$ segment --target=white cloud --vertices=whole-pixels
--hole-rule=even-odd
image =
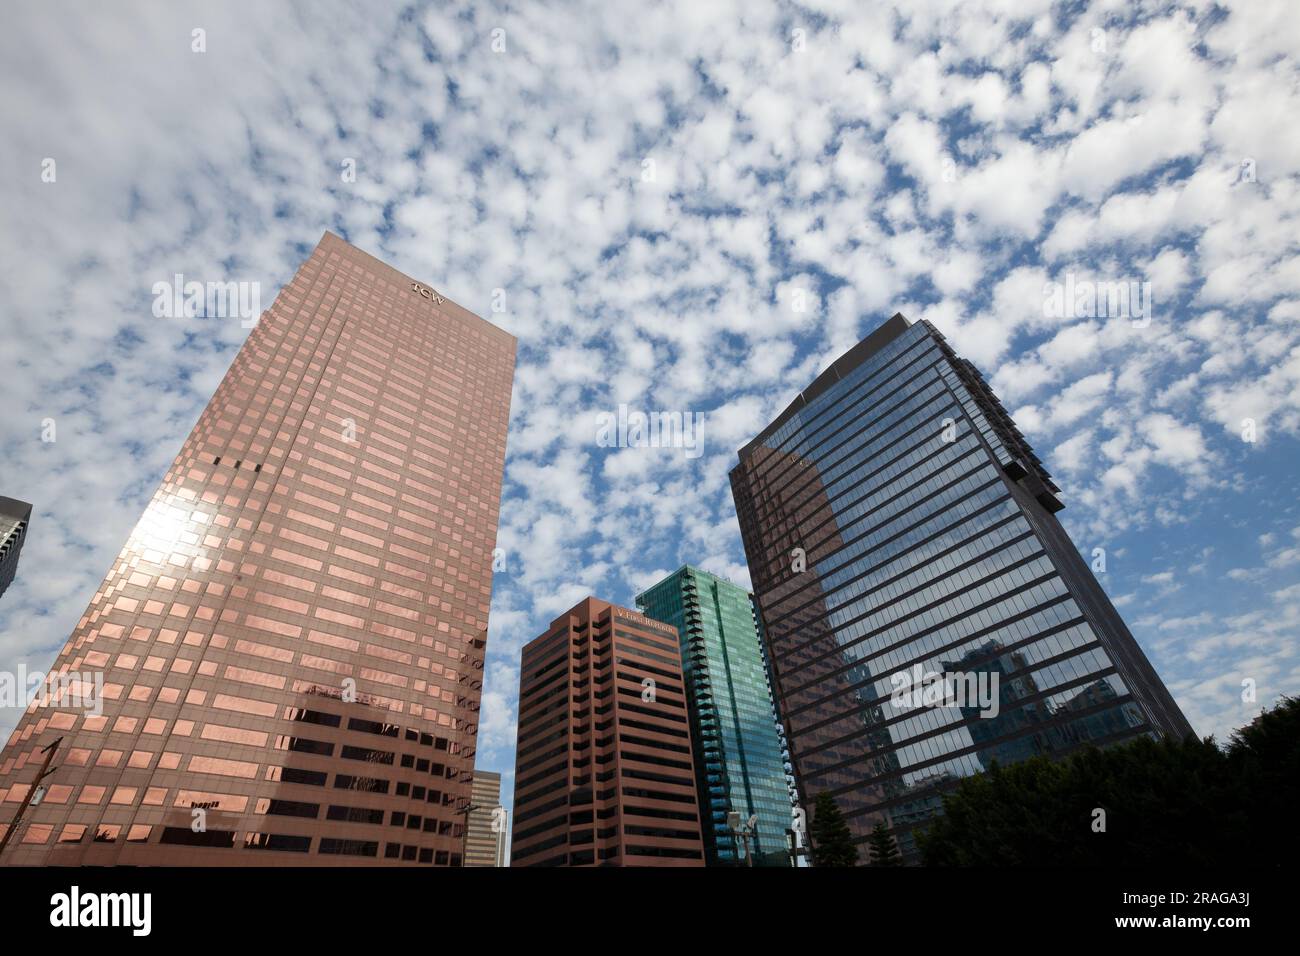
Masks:
[[[518,646],[587,592],[626,602],[648,577],[687,559],[747,579],[726,480],[737,449],[831,361],[898,308],[933,321],[987,375],[1063,482],[1068,518],[1100,539],[1174,529],[1205,494],[1271,487],[1300,428],[1300,130],[1297,125],[1295,16],[1286,3],[1227,4],[1214,18],[1136,9],[1119,24],[1116,4],[1094,4],[1065,23],[1049,0],[898,9],[825,2],[803,53],[792,50],[783,8],[749,4],[610,4],[574,12],[534,3],[450,12],[429,5],[405,21],[392,11],[323,3],[309,18],[284,5],[235,3],[204,10],[210,52],[188,51],[194,11],[176,4],[118,17],[59,1],[14,9],[0,38],[7,80],[0,182],[0,341],[24,344],[0,353],[2,494],[36,500],[38,509],[17,582],[0,603],[0,658],[44,663],[63,642],[246,332],[236,323],[157,322],[147,310],[151,282],[174,274],[259,281],[268,300],[327,226],[520,336],[501,534],[510,569],[496,581],[480,753],[508,765]],[[596,414],[619,404],[707,412],[703,457],[595,448]],[[1047,318],[1043,287],[1066,272],[1151,280],[1158,314],[1146,330],[1101,317]],[[1225,681],[1176,659],[1182,697],[1213,727],[1226,720]],[[1287,547],[1232,581],[1249,588],[1295,568]],[[1241,663],[1207,643],[1196,653],[1229,671]],[[58,159],[58,183],[39,183],[42,158]],[[38,441],[44,417],[58,419],[59,442]],[[489,49],[493,26],[506,29],[507,53]],[[345,157],[357,159],[357,183],[338,177]],[[1239,440],[1244,418],[1256,423],[1258,442]],[[496,289],[506,292],[506,312],[489,312]],[[1094,50],[1095,23],[1105,23],[1105,49]],[[1254,622],[1233,634],[1269,634]]]

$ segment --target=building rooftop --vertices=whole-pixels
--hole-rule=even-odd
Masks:
[[[9,517],[24,521],[30,521],[32,505],[26,502],[12,498],[0,496],[0,516]]]
[[[430,284],[406,274],[348,241],[330,230],[325,230],[318,245],[326,249],[342,247],[361,258],[375,272],[389,275],[400,284],[408,283],[422,287],[435,296],[434,303],[448,315],[481,326],[491,335],[500,337],[513,345],[517,343],[517,338],[505,330],[464,307]]]
[[[892,317],[847,351],[827,368],[806,388],[757,436],[738,451],[741,458],[748,457],[753,448],[761,443],[797,413],[837,382],[908,329],[912,323],[900,313],[895,313]]]

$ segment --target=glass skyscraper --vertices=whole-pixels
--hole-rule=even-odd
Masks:
[[[934,326],[896,315],[825,370],[773,423],[740,451],[740,463],[731,473],[732,487],[800,795],[808,807],[816,794],[827,790],[841,807],[860,846],[878,821],[888,826],[906,855],[915,855],[914,828],[940,809],[942,793],[964,776],[1038,754],[1058,757],[1086,744],[1104,745],[1144,734],[1187,735],[1191,728],[1055,516],[1062,507],[1058,489],[974,366],[958,357]],[[987,700],[911,700],[896,693],[919,675],[946,674],[992,690]]]
[[[31,704],[0,755],[0,826],[9,826],[40,772],[43,749],[59,742],[53,771],[0,861],[7,864],[349,865],[364,863],[459,866],[475,753],[492,575],[516,344],[514,337],[328,232],[248,336],[51,669],[101,690]]]
[[[680,637],[704,840],[709,865],[732,865],[742,861],[736,836],[728,826],[728,811],[740,812],[742,824],[755,814],[759,819],[750,840],[755,865],[791,865],[786,846],[792,818],[784,761],[750,595],[745,589],[691,566],[685,566],[636,597],[636,603],[646,616],[676,627]]]

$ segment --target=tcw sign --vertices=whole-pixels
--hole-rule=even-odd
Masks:
[[[445,300],[444,297],[433,290],[413,282],[411,286],[412,291],[438,304],[442,304]]]

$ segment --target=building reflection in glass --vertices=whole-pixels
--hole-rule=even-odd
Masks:
[[[1141,734],[1187,734],[1191,728],[1061,527],[1059,490],[974,367],[956,356],[934,327],[896,316],[831,366],[766,430],[741,451],[732,486],[798,785],[806,804],[821,790],[833,793],[861,845],[878,820],[889,825],[906,855],[916,858],[912,831],[940,809],[942,793],[963,776],[1038,754],[1059,757],[1086,743],[1106,744]],[[891,697],[891,676],[919,665],[938,672],[960,671],[998,683],[997,708],[945,706],[898,707]]]

